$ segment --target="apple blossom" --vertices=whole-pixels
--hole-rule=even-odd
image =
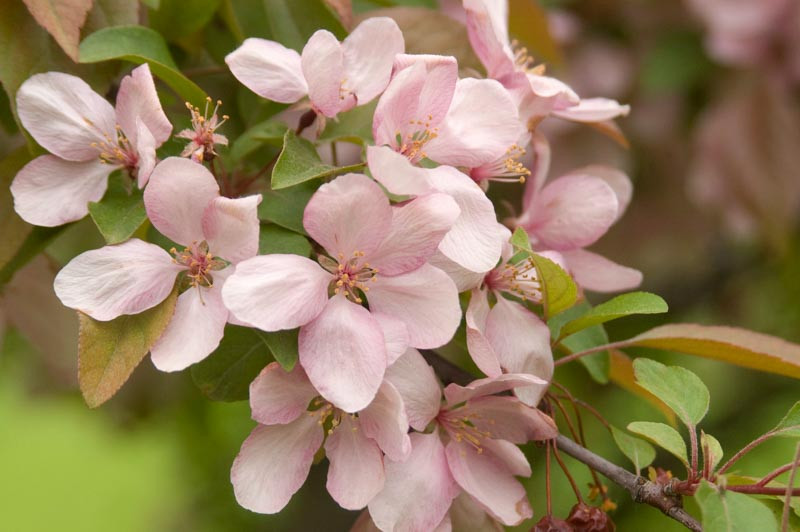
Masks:
[[[461,317],[456,287],[445,273],[425,263],[460,213],[456,202],[446,194],[430,193],[398,206],[393,206],[378,185],[362,174],[346,174],[320,187],[305,208],[303,223],[308,233],[329,255],[319,255],[318,263],[302,256],[277,254],[255,257],[239,264],[223,289],[223,301],[237,319],[266,331],[299,328],[299,360],[313,385],[325,399],[347,412],[357,412],[371,402],[381,383],[385,370],[409,346],[431,348],[443,345],[453,336]],[[368,299],[369,309],[361,306]]]
[[[20,120],[35,140],[52,154],[37,157],[20,170],[11,186],[17,213],[25,220],[35,225],[56,226],[83,218],[88,212],[88,203],[102,198],[107,188],[107,176],[116,169],[123,169],[137,179],[139,189],[144,187],[156,163],[156,149],[169,138],[172,128],[161,107],[148,65],[144,64],[134,69],[120,84],[115,108],[78,77],[58,72],[36,74],[24,82],[17,93],[17,108]]]
[[[358,105],[364,105],[383,92],[391,77],[393,58],[404,50],[403,36],[393,19],[377,17],[365,20],[341,43],[328,30],[319,30],[313,34],[300,54],[276,42],[257,38],[249,38],[235,51],[227,55],[225,60],[234,76],[255,93],[267,99],[282,103],[295,103],[307,95],[315,112],[331,118]]]
[[[401,396],[391,383],[384,381],[373,400],[365,408],[354,414],[346,413],[321,398],[300,366],[287,373],[276,363],[270,363],[250,385],[250,400],[252,416],[259,424],[244,442],[231,470],[231,479],[238,502],[244,507],[260,513],[275,513],[281,510],[306,479],[315,453],[323,445],[329,462],[327,488],[332,497],[343,507],[349,509],[362,509],[383,488],[384,472],[383,455],[398,461],[404,461],[412,450],[408,432],[408,423]]]
[[[257,254],[259,223],[255,212],[262,196],[257,195],[236,199],[221,197],[217,183],[205,167],[186,159],[171,157],[156,165],[144,195],[145,206],[151,222],[163,235],[186,247],[181,251],[171,250],[172,256],[158,246],[135,239],[83,253],[72,260],[57,275],[54,285],[56,294],[64,305],[82,311],[96,320],[107,321],[124,314],[136,314],[155,306],[169,295],[179,274],[187,288],[178,297],[175,312],[166,329],[150,351],[154,365],[162,371],[177,371],[203,359],[215,349],[222,338],[230,314],[222,302],[221,293],[224,283],[237,263]]]
[[[191,129],[185,129],[174,136],[178,138],[186,139],[190,141],[181,153],[181,157],[188,157],[199,163],[212,160],[217,154],[214,148],[216,144],[227,146],[228,142],[226,137],[215,132],[229,117],[225,114],[220,121],[217,112],[222,103],[219,99],[209,117],[209,105],[211,98],[207,97],[204,111],[201,116],[199,108],[187,102],[186,106],[191,114]]]

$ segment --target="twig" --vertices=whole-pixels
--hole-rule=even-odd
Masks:
[[[764,476],[756,485],[761,486],[765,486],[780,475],[788,471],[794,467],[796,462],[786,464],[776,469],[770,473]]]
[[[793,492],[793,487],[797,471],[798,463],[800,460],[800,444],[798,444],[791,471],[786,491],[786,495],[782,515],[782,521],[781,532],[788,532],[789,528],[789,519],[791,499]]]

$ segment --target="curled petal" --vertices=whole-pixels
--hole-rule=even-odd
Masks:
[[[310,402],[318,394],[311,384],[301,366],[297,365],[289,372],[285,371],[276,361],[266,367],[250,385],[249,394],[252,418],[261,424],[269,425],[290,423],[305,413]]]
[[[602,256],[584,249],[571,250],[562,253],[570,271],[579,285],[584,289],[601,293],[623,291],[635,288],[641,284],[643,276],[641,272],[635,269],[620,265]]]
[[[141,121],[147,128],[154,139],[157,146],[159,146],[168,140],[172,131],[172,125],[165,115],[157,95],[151,72],[147,63],[132,70],[130,75],[126,76],[122,79],[116,100],[116,120],[128,138],[135,144],[138,137],[137,119]]]
[[[630,111],[630,105],[621,105],[615,100],[604,98],[584,98],[576,105],[568,107],[562,110],[554,110],[553,115],[570,121],[590,123],[601,122],[622,116],[626,116]]]
[[[401,195],[422,195],[434,191],[430,181],[430,170],[414,166],[406,157],[386,146],[369,146],[367,150],[367,159],[370,171],[373,177],[391,193]]]
[[[226,56],[225,61],[233,74],[238,80],[255,93],[270,100],[282,103],[294,103],[300,99],[308,93],[308,87],[302,71],[301,58],[297,52],[275,42],[257,38],[247,38],[240,47]]]
[[[396,389],[401,395],[410,426],[418,431],[424,431],[427,426],[438,414],[441,406],[442,389],[432,369],[417,350],[410,349],[386,370],[386,378]]]
[[[406,459],[411,451],[411,445],[408,433],[409,425],[402,398],[399,392],[390,382],[384,381],[372,402],[363,410],[359,414],[359,423],[365,435],[374,440],[389,459],[396,461],[402,461]]]
[[[329,492],[336,502],[345,509],[356,510],[364,508],[383,487],[385,478],[382,454],[377,444],[364,433],[360,421],[346,415],[341,417],[341,423],[333,431],[325,442],[325,451],[330,463],[326,485]]]
[[[470,42],[474,51],[485,67],[490,78],[498,79],[513,72],[515,66],[512,59],[508,33],[508,7],[506,2],[487,0],[464,0],[463,6],[466,11],[466,25]]]
[[[498,358],[486,335],[486,323],[490,310],[486,291],[474,289],[472,292],[469,304],[465,314],[467,346],[470,356],[481,371],[490,377],[498,377],[502,372]]]
[[[547,382],[536,376],[528,374],[517,374],[507,373],[495,377],[480,379],[476,380],[465,386],[452,383],[446,387],[444,392],[448,405],[454,405],[475,398],[507,391],[518,387],[531,386],[539,386],[546,385]]]
[[[137,118],[136,121],[136,129],[137,133],[136,137],[135,146],[137,158],[136,173],[138,188],[143,189],[149,180],[149,178],[156,164],[156,141],[151,132],[147,127],[142,120]]]
[[[259,194],[235,199],[220,197],[213,198],[208,204],[203,214],[202,221],[202,228],[205,239],[208,243],[210,252],[231,262],[236,263],[254,256],[258,253],[258,247],[260,223],[257,214],[257,207],[263,198]]]
[[[344,53],[339,42],[333,34],[326,30],[318,30],[309,39],[302,52],[301,63],[303,74],[308,84],[308,91],[312,106],[327,117],[335,117],[338,112],[347,110],[355,105],[355,98],[351,95],[345,95],[342,91],[342,86],[345,81],[344,58]]]

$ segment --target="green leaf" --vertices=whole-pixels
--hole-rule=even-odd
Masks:
[[[791,407],[789,411],[773,430],[769,431],[780,437],[800,438],[800,400]]]
[[[666,366],[656,361],[644,358],[638,358],[633,362],[634,372],[638,384],[668,405],[686,425],[692,427],[697,425],[707,413],[710,400],[708,389],[697,375],[687,369],[677,366]]]
[[[139,64],[148,63],[154,75],[160,78],[184,99],[194,105],[202,107],[207,99],[204,91],[180,72],[173,59],[162,36],[148,27],[131,25],[105,28],[91,34],[80,43],[80,63],[94,63],[112,60],[123,60]]]
[[[283,148],[273,168],[271,182],[272,189],[277,190],[290,187],[310,180],[331,177],[337,174],[360,170],[364,167],[365,163],[341,167],[332,166],[324,163],[320,158],[313,143],[301,137],[297,137],[293,130],[289,129],[285,132]]]
[[[667,312],[668,307],[665,301],[657,295],[645,292],[633,292],[620,295],[595,307],[579,318],[569,322],[561,330],[560,337],[566,337],[588,327],[630,315],[641,314],[654,314]]]
[[[779,338],[738,328],[722,326],[710,326],[691,324],[671,324],[654,328],[623,342],[622,346],[639,346],[680,352],[718,360],[745,367],[792,377],[800,379],[800,346]]]
[[[730,491],[723,491],[717,486],[703,480],[695,495],[696,500],[702,511],[702,524],[704,532],[777,532],[778,524],[772,512],[763,504],[756,499],[747,495]]]
[[[674,412],[662,401],[643,388],[636,382],[633,368],[633,363],[630,357],[621,351],[614,349],[609,350],[610,360],[610,369],[609,380],[621,388],[645,400],[662,413],[672,426],[677,426],[677,419]]]
[[[205,359],[191,367],[192,379],[200,390],[210,399],[220,401],[235,401],[247,399],[250,384],[267,364],[272,361],[271,352],[262,332],[255,329],[227,324],[223,338],[216,350]]]
[[[261,334],[268,345],[276,361],[287,371],[291,371],[294,367],[298,359],[298,337],[299,329],[273,332],[268,332],[257,331]]]
[[[703,455],[704,465],[708,464],[708,471],[713,472],[723,456],[723,450],[719,441],[714,437],[701,431],[700,444]]]
[[[262,201],[258,208],[258,215],[261,220],[269,221],[300,234],[306,234],[303,225],[303,215],[305,207],[320,183],[312,181],[285,190],[267,190],[262,193]]]
[[[282,146],[284,136],[288,128],[284,123],[268,120],[257,124],[247,130],[235,140],[231,148],[230,155],[237,162],[259,148],[263,144],[269,144],[278,147]]]
[[[98,229],[108,244],[116,244],[127,240],[142,224],[148,218],[144,205],[142,192],[136,187],[132,187],[129,193],[124,180],[130,181],[127,175],[118,172],[110,178],[108,190],[101,202],[89,202],[89,212]]]
[[[273,224],[262,224],[260,229],[259,238],[259,253],[261,255],[278,253],[283,254],[292,254],[309,257],[312,250],[311,245],[305,237],[297,233]]]
[[[328,120],[325,128],[318,140],[321,142],[343,140],[364,145],[373,143],[372,129],[374,112],[377,105],[377,99],[366,105],[356,107],[349,111],[339,114],[335,120]]]
[[[79,312],[80,325],[79,338],[79,369],[78,373],[80,389],[89,408],[95,408],[115,395],[166,328],[173,315],[177,298],[177,285],[168,297],[157,306],[136,315],[124,315],[110,321],[97,321]]]
[[[560,349],[568,354],[583,351],[598,346],[607,344],[609,340],[606,332],[602,325],[597,324],[584,329],[575,334],[563,339],[559,343]],[[583,365],[595,381],[604,384],[608,383],[611,368],[609,351],[602,351],[577,359]],[[551,331],[551,338],[558,338],[560,330],[564,324],[570,322],[587,313],[592,307],[585,300],[554,316],[547,321]]]
[[[161,0],[157,7],[149,11],[148,18],[150,26],[170,41],[175,41],[188,37],[202,29],[213,17],[222,0]]]
[[[646,467],[652,463],[656,456],[656,450],[647,442],[639,438],[633,437],[621,430],[611,425],[612,437],[619,448],[633,464],[638,475],[642,469]]]
[[[666,450],[675,456],[688,467],[688,457],[685,442],[679,433],[673,428],[663,423],[649,422],[632,422],[626,427],[629,431],[644,437],[653,443]]]

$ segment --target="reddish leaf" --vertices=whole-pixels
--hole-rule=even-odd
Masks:
[[[93,0],[23,0],[29,11],[39,25],[46,29],[68,56],[74,61],[78,61],[78,47],[80,40],[80,31],[92,6]]]

